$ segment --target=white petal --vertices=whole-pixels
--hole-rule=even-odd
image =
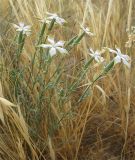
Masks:
[[[26,33],[26,34],[31,32],[31,30],[25,29],[23,29],[24,33]]]
[[[18,29],[15,30],[18,31],[20,32],[24,30],[22,28],[18,28]]]
[[[49,17],[47,17],[47,19],[51,19],[50,20],[59,18],[57,14],[53,13],[55,14],[51,13],[47,13]]]
[[[90,56],[95,57],[95,55],[93,54],[88,53]]]
[[[96,55],[95,60],[98,62],[100,62],[100,57],[97,57]]]
[[[92,48],[88,49],[90,50],[90,52],[94,54],[94,52]]]
[[[24,27],[25,26],[23,22],[20,22],[19,25],[20,27]]]
[[[86,28],[85,29],[86,32],[90,32],[89,28],[88,27]]]
[[[96,50],[94,54],[98,56],[101,56],[100,51]]]
[[[61,53],[65,53],[65,54],[69,52],[65,49],[60,47],[56,47],[57,50]]]
[[[58,41],[55,45],[55,47],[60,47],[58,46],[62,47],[63,47],[63,46],[65,42],[63,41]]]
[[[25,26],[24,27],[25,30],[30,30],[31,26],[29,25]]]
[[[55,55],[56,54],[56,50],[53,46],[49,51],[49,53],[51,57]]]
[[[90,29],[84,27],[83,25],[80,25],[81,29],[85,32],[86,32]]]
[[[116,64],[121,62],[121,57],[117,55],[114,59],[114,60]]]
[[[120,49],[118,48],[116,48],[117,52],[117,53],[120,57],[122,54]]]
[[[95,60],[98,62],[103,62],[104,60],[104,58],[100,56],[95,56]]]
[[[54,39],[55,38],[52,38],[48,37],[48,41],[52,44],[54,45],[55,44]]]
[[[61,25],[66,22],[63,18],[60,18],[55,12],[54,14],[52,13],[47,12],[47,15],[50,16],[46,18],[49,20],[55,19],[56,23],[60,24]]]
[[[61,25],[66,22],[63,18],[56,17],[56,22]]]
[[[127,61],[124,59],[122,59],[123,63],[129,68],[131,67],[131,64]]]
[[[53,45],[46,44],[43,44],[39,45],[39,47],[46,48],[51,48],[52,46]]]
[[[90,31],[90,30],[87,26],[86,28],[81,25],[80,24],[81,29],[87,34],[90,36],[94,36],[95,34],[91,32]]]
[[[95,34],[89,31],[90,32],[87,31],[86,33],[90,36],[95,36]]]
[[[56,17],[55,16],[52,16],[48,17],[48,20],[56,19]]]
[[[130,60],[130,57],[127,55],[122,55],[122,59],[124,59],[128,61]]]

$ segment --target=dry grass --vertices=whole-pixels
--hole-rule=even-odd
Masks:
[[[135,83],[134,79],[135,73],[134,65],[135,55],[135,50],[133,46],[129,49],[125,48],[125,44],[128,39],[126,29],[130,30],[135,21],[134,17],[135,13],[135,0],[65,0],[0,0],[0,23],[0,28],[1,64],[0,68],[1,74],[0,97],[0,111],[0,159],[5,160],[40,160],[44,159],[49,160],[107,160],[134,160],[135,156],[134,152],[135,146],[135,98]],[[58,94],[56,89],[47,92],[46,96],[53,94],[50,105],[43,99],[39,104],[37,98],[42,88],[37,82],[31,92],[32,82],[28,82],[29,86],[27,92],[23,92],[23,88],[27,88],[27,82],[29,78],[29,67],[26,74],[20,85],[21,89],[17,100],[13,81],[17,81],[17,77],[14,78],[11,72],[13,65],[13,58],[15,47],[13,40],[14,35],[11,23],[23,21],[33,25],[33,33],[31,37],[27,39],[21,59],[20,67],[27,66],[30,62],[30,57],[34,50],[32,46],[35,42],[35,38],[39,29],[39,22],[37,18],[43,18],[47,11],[56,12],[67,20],[69,24],[62,28],[53,31],[53,34],[61,39],[69,39],[72,35],[76,35],[79,31],[79,22],[91,27],[92,32],[96,33],[95,37],[88,40],[87,37],[73,50],[71,55],[64,59],[66,65],[69,71],[63,77],[65,81],[73,81],[76,76],[76,71],[74,66],[80,64],[82,59],[88,59],[87,51],[88,45],[96,50],[106,46],[111,47],[118,46],[132,57],[132,66],[130,70],[119,64],[110,74],[96,83],[93,88],[91,96],[88,97],[78,105],[74,105],[80,95],[83,87],[81,87],[74,93],[69,101],[61,106],[58,102]],[[84,86],[90,82],[92,76],[100,73],[100,66],[94,66],[87,75],[83,83]],[[52,74],[59,60],[52,64],[50,75],[44,79],[47,81]],[[53,134],[48,134],[49,124],[54,129]],[[46,107],[50,107],[50,118],[46,114]],[[109,54],[105,56],[107,60],[111,59]],[[34,74],[38,72],[35,65]],[[40,106],[45,109],[39,112]],[[56,125],[59,121],[59,126]],[[35,109],[31,107],[36,106]]]

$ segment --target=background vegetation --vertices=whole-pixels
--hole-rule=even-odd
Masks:
[[[128,49],[124,46],[131,36],[131,26],[135,24],[135,0],[0,0],[0,75],[0,104],[0,158],[3,160],[40,160],[44,159],[49,160],[117,160],[135,160],[135,155],[134,151],[135,147],[135,87],[135,70],[134,65],[135,54],[133,45]],[[79,24],[82,23],[90,27],[91,31],[97,35],[91,38],[85,37],[80,44],[73,49],[70,54],[64,58],[62,66],[64,70],[60,82],[59,79],[60,74],[59,70],[55,76],[53,76],[55,69],[59,66],[60,60],[58,56],[51,64],[49,70],[45,75],[39,68],[38,63],[35,62],[33,70],[30,70],[31,58],[35,50],[34,45],[38,36],[41,25],[39,18],[45,18],[46,11],[57,13],[61,16],[66,19],[68,23],[62,27],[57,27],[51,32],[58,39],[67,40],[74,36],[80,32]],[[71,83],[78,80],[77,74],[79,69],[83,66],[82,62],[89,59],[87,48],[91,46],[94,50],[106,47],[114,48],[116,44],[124,53],[128,53],[132,59],[132,65],[130,71],[122,65],[118,65],[108,75],[101,79],[92,86],[84,99],[78,104],[77,102],[81,95],[92,79],[92,77],[100,73],[101,66],[94,63],[74,92],[71,93],[67,100],[63,99],[64,89]],[[17,71],[14,61],[14,57],[16,50],[16,46],[15,39],[16,33],[11,23],[17,24],[17,22],[23,22],[32,25],[32,35],[26,39],[26,42],[20,58],[19,69]],[[106,59],[110,61],[110,54],[106,54]],[[47,84],[46,92],[44,89]]]

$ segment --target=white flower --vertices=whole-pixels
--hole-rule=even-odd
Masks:
[[[97,62],[103,62],[104,60],[104,59],[101,55],[101,53],[97,50],[94,52],[92,48],[89,49],[91,53],[88,54],[93,57]]]
[[[48,42],[49,40],[50,44],[42,44],[38,46],[44,48],[49,48],[49,53],[51,57],[55,55],[56,55],[57,51],[58,51],[63,54],[65,54],[69,52],[67,50],[63,48],[64,44],[64,41],[61,41],[55,42],[53,38],[48,38]]]
[[[81,28],[86,34],[90,36],[94,36],[95,34],[89,31],[91,30],[87,27],[86,28],[81,25]]]
[[[55,22],[61,25],[63,25],[66,21],[62,18],[61,18],[55,13],[51,13],[47,12],[47,15],[50,16],[46,19],[51,20],[55,19]]]
[[[116,57],[114,59],[115,64],[120,63],[122,61],[129,69],[131,65],[129,61],[132,59],[127,55],[123,54],[122,54],[120,49],[119,48],[115,48],[117,49],[115,50],[108,48],[111,53],[115,53],[116,55]]]
[[[26,35],[29,36],[31,33],[31,26],[29,25],[25,26],[25,24],[21,22],[20,21],[19,25],[13,24],[14,28],[16,28],[16,31],[21,32]]]

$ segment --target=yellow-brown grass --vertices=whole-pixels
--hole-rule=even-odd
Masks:
[[[77,48],[73,50],[71,56],[65,60],[66,65],[73,66],[80,62],[82,58],[88,58],[87,50],[88,46],[96,49],[100,49],[103,47],[112,47],[116,46],[120,47],[122,51],[129,54],[132,58],[132,68],[129,70],[122,65],[118,65],[113,71],[113,72],[94,85],[92,95],[84,100],[79,107],[75,107],[73,115],[68,116],[61,121],[61,114],[57,105],[57,93],[51,104],[51,109],[54,115],[60,122],[60,126],[52,137],[48,136],[47,131],[47,118],[43,113],[42,117],[46,117],[39,125],[39,133],[40,137],[35,141],[30,137],[30,133],[28,131],[27,121],[23,116],[29,107],[29,103],[18,104],[18,100],[13,96],[11,88],[12,85],[8,71],[1,74],[0,98],[1,97],[5,98],[0,100],[0,126],[0,158],[3,160],[25,160],[30,154],[31,159],[62,160],[131,160],[135,159],[134,151],[135,147],[135,111],[134,113],[135,105],[135,82],[134,78],[135,74],[134,64],[135,52],[134,48],[129,49],[125,48],[125,44],[128,39],[126,29],[130,30],[135,21],[134,17],[135,13],[135,0],[52,0],[0,0],[1,5],[0,8],[1,9],[0,18],[2,24],[0,24],[1,44],[1,57],[4,53],[7,61],[1,58],[1,64],[6,64],[2,67],[10,66],[12,67],[12,48],[14,51],[14,46],[10,46],[12,39],[12,28],[11,23],[16,23],[22,21],[32,25],[33,34],[27,41],[21,60],[22,66],[29,64],[29,58],[34,49],[31,44],[34,43],[35,37],[39,28],[39,22],[37,18],[43,18],[47,11],[52,12],[56,12],[67,20],[68,25],[56,32],[54,30],[54,35],[64,40],[79,32],[79,23],[87,24],[96,35],[95,37],[90,39],[84,38],[82,43]],[[95,75],[100,72],[100,67],[94,66],[90,73],[87,74],[86,79],[86,84],[82,85],[87,86],[90,81],[91,75]],[[31,101],[35,103],[40,87],[37,83],[34,91],[31,95]],[[73,105],[70,100],[63,107],[63,112],[67,112]],[[79,91],[73,95],[73,99],[76,99],[79,95]],[[67,77],[72,81],[76,77],[70,77],[70,70]],[[6,99],[10,99],[15,105],[9,103]],[[106,57],[107,60],[111,59],[109,54]],[[22,82],[22,86],[26,86],[26,82]],[[30,75],[26,75],[25,79],[27,80]],[[84,88],[81,85],[79,89]],[[35,68],[35,73],[38,73]]]

